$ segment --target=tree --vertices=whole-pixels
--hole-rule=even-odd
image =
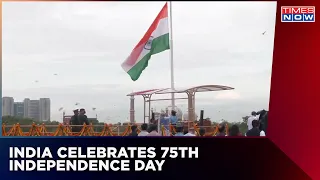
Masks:
[[[243,121],[243,123],[247,124],[248,120],[248,118],[251,116],[244,116],[246,117],[242,117]]]
[[[32,124],[34,123],[38,125],[44,124],[47,125],[57,125],[60,123],[56,121],[49,121],[43,122],[35,120],[30,118],[26,118],[13,116],[3,116],[2,119],[3,123],[7,125],[11,126],[18,123],[23,126],[29,125],[27,126],[29,127],[21,127],[22,131],[24,132],[28,132],[30,129]],[[55,131],[56,127],[49,127],[46,129],[50,132],[51,132]]]
[[[101,132],[102,131],[104,127],[104,123],[103,122],[99,122],[96,118],[89,118],[89,122],[92,123],[93,127],[94,127],[94,131],[97,132]]]

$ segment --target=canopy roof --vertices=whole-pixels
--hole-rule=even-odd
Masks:
[[[175,88],[174,90],[170,88],[154,89],[147,90],[135,92],[128,94],[127,96],[146,95],[159,94],[178,93],[185,93],[188,91],[200,92],[215,91],[229,90],[233,90],[234,88],[226,86],[218,85],[200,85],[202,86],[197,86],[186,88]]]

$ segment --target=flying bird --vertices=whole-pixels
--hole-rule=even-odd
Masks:
[[[75,103],[76,106],[80,104],[81,103],[76,102],[78,103]]]
[[[93,111],[97,110],[95,109],[97,108],[92,108]]]
[[[55,75],[59,75],[55,73],[54,75],[57,76]]]
[[[264,35],[265,35],[266,31],[265,31],[261,34]]]
[[[63,110],[63,107],[59,108],[58,112],[59,111]]]

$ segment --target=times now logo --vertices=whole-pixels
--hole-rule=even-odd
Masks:
[[[315,6],[282,6],[281,9],[281,22],[315,22]]]

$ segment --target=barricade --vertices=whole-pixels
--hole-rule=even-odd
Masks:
[[[128,136],[131,132],[131,125],[129,124],[125,126],[118,125],[104,124],[101,132],[96,132],[93,128],[102,125],[95,125],[89,124],[91,125],[82,124],[84,125],[77,125],[83,128],[78,132],[73,132],[72,129],[73,126],[60,124],[58,125],[44,125],[46,124],[37,125],[34,123],[31,125],[22,125],[18,124],[10,125],[2,124],[2,136]],[[161,126],[160,133],[164,136],[173,136],[176,132],[176,128],[171,124],[167,130],[164,126]],[[207,127],[202,126],[201,128],[209,128],[214,130],[210,132],[206,132],[205,136],[215,136],[218,131],[218,124],[213,126],[205,126]],[[199,132],[200,128],[197,124],[193,124],[193,127],[196,133],[196,136],[199,136]],[[51,128],[56,128],[54,132],[50,132],[46,129],[50,127]],[[23,132],[21,128],[30,128],[27,132]],[[228,134],[228,126],[226,126],[226,134]],[[141,132],[140,126],[136,131]]]

